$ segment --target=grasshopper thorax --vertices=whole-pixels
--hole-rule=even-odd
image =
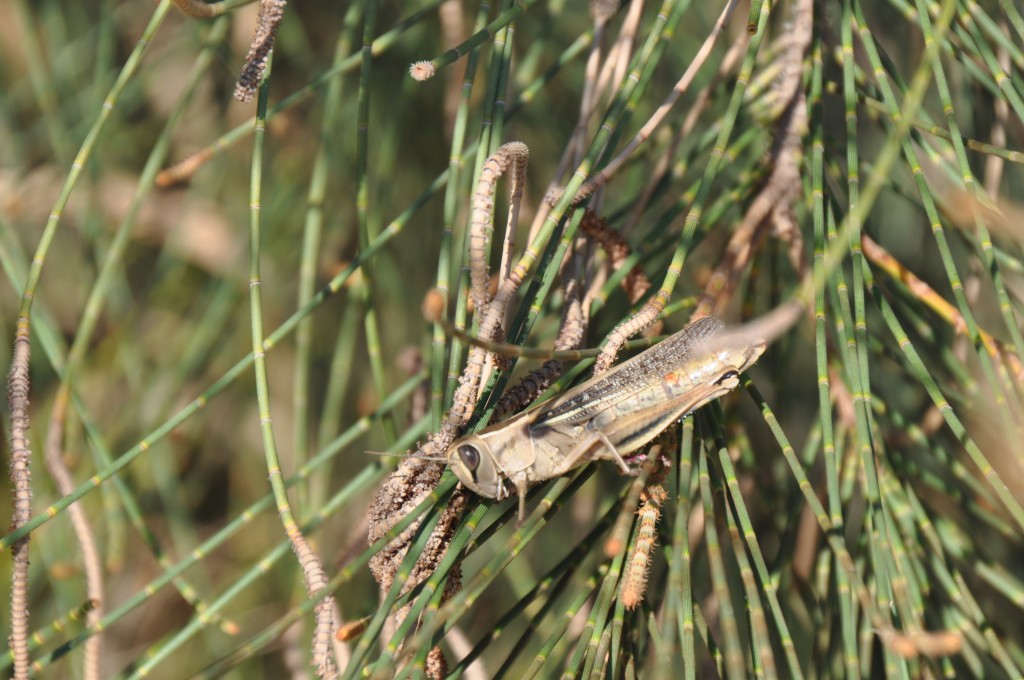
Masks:
[[[494,454],[481,437],[471,435],[456,441],[448,450],[446,454],[447,463],[463,485],[476,494],[489,498],[500,499],[505,496],[505,489],[503,475]]]

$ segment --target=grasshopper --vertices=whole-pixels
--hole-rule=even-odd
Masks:
[[[514,417],[457,440],[448,449],[444,458],[463,485],[480,496],[501,500],[517,490],[520,522],[525,516],[525,496],[528,485],[560,476],[592,460],[613,460],[626,474],[636,474],[625,459],[676,421],[705,404],[730,392],[739,385],[739,375],[753,365],[765,350],[767,342],[731,336],[722,341],[723,322],[714,317],[704,317],[651,348],[555,398]]]

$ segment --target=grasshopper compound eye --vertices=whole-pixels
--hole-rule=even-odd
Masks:
[[[468,445],[463,445],[459,447],[457,452],[461,461],[470,472],[475,471],[479,465],[480,461],[480,453],[474,446]]]
[[[445,457],[448,464],[463,485],[475,493],[488,498],[500,498],[504,488],[503,474],[496,462],[494,452],[480,436],[471,435],[453,444],[448,450]]]

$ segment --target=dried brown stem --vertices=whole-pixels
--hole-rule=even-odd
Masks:
[[[455,393],[452,406],[439,431],[430,437],[426,451],[435,455],[445,451],[468,421],[476,402],[477,388],[480,383],[487,352],[479,347],[473,345],[470,349],[466,366]],[[501,321],[516,292],[523,281],[524,272],[520,266],[512,269],[508,277],[501,283],[493,300],[482,312],[479,327],[479,336],[486,340],[494,339],[499,330]]]
[[[529,151],[525,144],[514,142],[503,145],[485,163],[472,206],[469,251],[472,299],[478,316],[480,337],[490,340],[499,335],[501,322],[524,275],[520,269],[511,270],[504,263],[497,291],[493,300],[488,299],[487,245],[493,228],[494,186],[500,176],[512,168],[512,184],[503,261],[508,261],[513,245],[512,236],[518,219]],[[372,544],[392,528],[430,494],[436,486],[445,467],[444,461],[428,459],[443,454],[468,421],[477,400],[477,394],[488,353],[477,346],[472,346],[450,410],[439,431],[431,435],[417,453],[406,457],[378,490],[370,507],[369,540]],[[460,487],[455,491],[402,588],[403,593],[427,579],[435,570],[447,549],[460,518],[470,501],[471,494]],[[389,590],[419,526],[417,521],[370,559],[371,570],[382,591]],[[461,571],[456,565],[446,581],[443,597],[446,601],[461,588]],[[431,318],[441,318],[445,299],[428,295],[423,307]],[[430,652],[430,664],[434,672],[442,673],[444,660],[438,649]],[[392,622],[395,626],[407,615],[408,606],[394,614]]]
[[[637,516],[639,522],[625,562],[620,592],[622,603],[629,610],[639,605],[645,594],[649,571],[650,557],[657,540],[657,523],[660,517],[660,505],[669,497],[662,484],[671,465],[671,459],[663,452],[678,449],[677,430],[673,428],[664,432],[649,449],[639,477],[635,480],[621,511],[620,517],[604,546],[605,555],[610,557],[620,553]]]
[[[738,0],[730,0],[723,9],[717,21],[684,73],[677,82],[670,93],[651,117],[629,143],[614,159],[592,178],[595,185],[603,185],[609,180],[664,121],[668,114],[692,83],[701,67],[709,56],[733,12],[738,4]]]
[[[495,418],[500,420],[529,403],[554,382],[561,373],[563,366],[561,361],[552,359],[528,374],[515,386],[506,392],[496,407]],[[613,270],[620,269],[631,252],[629,245],[621,235],[609,225],[606,219],[591,210],[587,210],[580,225],[580,230],[600,246],[608,256]],[[554,350],[559,351],[577,348],[582,341],[587,326],[586,311],[589,302],[579,300],[578,287],[574,282],[565,286],[565,310],[559,335]],[[650,281],[640,269],[634,269],[625,278],[622,284],[631,302],[637,302],[650,287]],[[563,281],[571,276],[567,269],[563,274]]]
[[[442,455],[464,427],[475,405],[487,352],[473,345],[448,415],[441,426],[415,454],[406,457],[378,489],[369,511],[369,543],[373,543],[393,527],[434,490],[445,467],[444,461],[430,459]],[[485,242],[493,209],[493,183],[513,164],[514,170],[509,229],[513,229],[520,202],[528,150],[522,143],[505,144],[486,163],[474,201],[470,255],[477,263],[473,265],[477,284],[486,280]],[[468,499],[468,494],[460,488],[449,503],[405,587],[411,587],[428,577],[441,559]],[[500,284],[494,300],[487,302],[486,295],[478,296],[479,336],[492,340],[499,331],[501,320],[522,280],[523,273],[515,268]],[[389,589],[419,524],[414,523],[370,560],[371,571],[383,591]],[[424,307],[429,317],[438,318],[443,314],[444,300],[435,295],[426,297]],[[454,572],[445,587],[453,593],[459,588],[459,579]]]
[[[617,2],[590,2],[590,13],[594,23],[593,28],[594,36],[586,62],[582,91],[579,102],[577,121],[569,140],[565,147],[548,188],[549,192],[557,187],[571,167],[577,167],[581,161],[585,152],[587,133],[599,103],[608,86],[608,77],[601,79],[601,74],[608,72],[612,64],[606,59],[602,62],[602,46],[608,22],[614,12],[612,5],[617,9]],[[627,30],[630,25],[628,21],[623,24],[622,30]],[[621,46],[621,34],[614,47]],[[615,49],[607,56],[612,57],[615,53]],[[552,201],[548,206],[553,207]]]
[[[97,632],[86,640],[84,648],[83,679],[88,680],[98,680],[101,674],[103,632],[98,625],[103,616],[105,598],[102,571],[102,561],[96,548],[93,530],[80,503],[73,503],[67,509],[81,553],[83,568],[86,578],[87,597],[95,603],[86,616],[86,626]],[[44,447],[47,468],[60,494],[66,496],[74,491],[75,485],[63,459],[63,435],[70,392],[69,384],[65,378],[55,398]]]
[[[218,16],[221,12],[217,12],[217,6],[205,3],[200,0],[172,0],[173,4],[183,13],[193,18],[200,19],[206,19]]]
[[[477,311],[482,313],[489,300],[487,284],[489,278],[488,247],[493,230],[495,183],[512,167],[509,215],[506,236],[512,233],[518,217],[529,154],[528,147],[521,142],[510,142],[503,145],[485,161],[472,202],[470,225],[469,250],[471,298]]]
[[[580,224],[580,230],[595,241],[605,252],[610,259],[613,270],[619,270],[631,253],[631,249],[627,241],[618,231],[611,227],[605,218],[591,211],[587,210]],[[638,302],[649,289],[651,284],[645,273],[640,268],[633,268],[623,280],[622,285],[631,304]]]
[[[629,247],[625,239],[608,225],[607,221],[592,212],[588,211],[581,223],[581,229],[590,236],[606,251],[615,269],[620,268],[630,253]],[[618,350],[631,335],[654,322],[667,300],[654,312],[641,310],[639,314],[625,324],[616,329],[609,337],[609,341],[595,362],[594,375],[598,375],[608,369],[614,361]],[[623,280],[623,285],[632,302],[638,301],[650,287],[650,282],[640,270],[634,270]],[[617,333],[629,333],[616,342],[612,351],[607,350]],[[656,297],[645,306],[645,310],[657,303],[660,298]]]
[[[412,455],[404,458],[394,472],[389,475],[377,490],[369,511],[368,542],[372,544],[389,531],[431,493],[436,486],[444,469],[444,463],[425,459]],[[370,559],[370,569],[381,588],[386,591],[390,586],[418,525],[409,527],[386,547]]]
[[[500,421],[532,401],[561,375],[563,368],[563,361],[551,359],[522,378],[519,383],[505,392],[496,406],[494,419]],[[579,285],[568,266],[563,271],[565,298],[563,316],[558,336],[555,343],[555,351],[579,348],[586,331],[586,323],[578,291]]]
[[[614,558],[624,549],[641,499],[641,495],[657,468],[658,458],[661,454],[662,448],[661,444],[655,444],[649,448],[648,458],[641,467],[639,475],[632,481],[630,488],[619,512],[616,522],[604,543],[603,549],[605,557]]]
[[[604,20],[595,20],[594,31],[594,39],[591,45],[585,68],[583,83],[583,90],[580,97],[578,119],[569,140],[562,154],[554,175],[557,181],[561,181],[570,166],[577,167],[583,155],[589,123],[593,115],[598,95],[596,90],[597,80],[597,75],[600,69],[601,53],[601,44],[603,40],[605,25]]]
[[[1006,128],[1009,117],[1009,105],[1006,99],[1001,97],[994,100],[993,111],[993,119],[989,142],[996,147],[1005,148],[1007,139]],[[989,197],[993,199],[999,195],[999,189],[1005,164],[1005,159],[990,153],[985,160],[985,173],[984,187]],[[1008,50],[1002,46],[997,49],[997,62],[1005,72],[1011,72],[1011,64]],[[1004,34],[1008,33],[1005,19],[1000,22],[1000,26]]]
[[[333,633],[335,629],[334,617],[336,606],[333,596],[327,594],[314,607],[314,628],[312,646],[312,662],[319,678],[336,678],[338,673],[333,654]],[[294,552],[302,569],[308,594],[311,598],[327,588],[328,582],[321,562],[302,534],[297,532],[289,537]]]
[[[283,17],[286,0],[261,0],[257,22],[253,38],[234,91],[234,99],[243,102],[251,102],[255,97],[266,70],[268,58],[273,46],[277,30]]]
[[[770,227],[774,227],[775,234],[790,243],[790,259],[801,278],[805,269],[800,231],[793,216],[793,206],[799,199],[801,188],[800,168],[803,156],[802,138],[807,129],[806,99],[801,80],[803,56],[810,44],[813,22],[810,4],[805,1],[795,6],[793,28],[787,35],[787,48],[781,53],[782,73],[776,89],[777,94],[786,104],[774,126],[775,141],[769,155],[770,175],[746,212],[740,225],[732,235],[722,260],[706,284],[693,315],[694,320],[712,314],[721,314],[727,306],[743,272],[762,243]]]
[[[617,327],[609,334],[604,347],[595,362],[593,374],[598,375],[608,370],[615,361],[618,351],[627,340],[635,334],[654,323],[668,302],[668,294],[661,290],[646,303],[643,308],[627,321]]]
[[[643,502],[637,512],[639,523],[635,539],[627,559],[622,584],[622,603],[628,609],[633,609],[642,602],[646,589],[650,565],[650,557],[657,540],[657,523],[661,515],[660,506],[668,496],[661,484],[649,486],[645,489]]]
[[[30,463],[31,453],[28,437],[30,381],[29,367],[30,347],[28,319],[23,316],[19,318],[8,379],[8,405],[11,415],[10,465],[9,469],[12,486],[12,507],[11,530],[17,529],[30,521],[32,496]],[[28,647],[29,625],[28,591],[29,553],[30,536],[26,535],[11,546],[12,556],[11,624],[9,642],[14,667],[13,678],[17,680],[26,680],[29,676],[29,654]]]
[[[445,465],[438,461],[424,460],[413,455],[406,457],[378,490],[370,509],[368,540],[371,545],[398,523],[434,490]],[[404,594],[430,577],[444,556],[461,517],[471,501],[471,495],[460,487],[454,493],[433,530],[408,577],[402,586],[400,594]],[[382,592],[386,593],[391,587],[422,519],[414,523],[370,559],[370,569]],[[461,589],[461,569],[457,565],[451,571],[444,585],[443,602]],[[395,613],[389,622],[393,626],[398,626],[408,613],[412,604],[408,604]]]
[[[601,72],[598,77],[597,92],[613,92],[617,91],[626,75],[629,63],[632,57],[635,40],[645,4],[644,0],[632,0],[625,18],[622,23],[616,42],[609,51]]]
[[[187,181],[207,162],[211,159],[219,147],[208,147],[193,154],[158,173],[154,181],[155,185],[160,188],[167,188]]]
[[[458,0],[445,0],[438,8],[438,17],[444,50],[454,48],[466,38],[465,31],[466,21],[463,8],[463,3]],[[444,130],[447,141],[450,145],[462,90],[462,81],[453,70],[449,75],[445,84],[444,101]]]
[[[663,122],[680,97],[688,90],[700,68],[709,56],[714,46],[724,29],[726,23],[738,4],[738,0],[730,0],[710,33],[686,70],[664,101],[636,135],[616,157],[597,173],[586,181],[574,197],[572,205],[576,206],[613,178],[626,162]],[[549,192],[544,200],[553,206],[561,196],[562,188],[557,188]]]
[[[622,228],[622,233],[627,236],[639,220],[659,184],[668,170],[675,155],[676,148],[681,141],[691,135],[702,114],[712,101],[712,95],[718,83],[733,72],[745,52],[746,45],[742,41],[735,43],[729,48],[719,64],[719,68],[713,79],[698,94],[693,104],[689,106],[681,127],[673,139],[667,151],[659,158],[647,184],[632,209]]]
[[[569,141],[565,147],[545,196],[531,229],[531,238],[546,217],[550,208],[554,207],[563,190],[559,185],[569,168],[578,166],[584,154],[588,129],[603,96],[608,92],[611,83],[618,84],[631,57],[631,50],[644,4],[643,0],[634,0],[620,30],[619,36],[602,63],[601,48],[608,22],[613,13],[609,8],[616,3],[592,2],[590,8],[594,24],[594,36],[587,61],[577,121]],[[576,207],[594,192],[590,190],[573,202],[572,207]],[[613,72],[620,76],[614,79],[610,76]]]

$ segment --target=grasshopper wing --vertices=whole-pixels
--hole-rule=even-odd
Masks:
[[[723,321],[711,316],[702,318],[653,347],[573,389],[540,407],[533,420],[534,426],[577,425],[591,420],[598,414],[631,398],[655,385],[663,382],[667,376],[685,372],[687,365],[697,360],[696,350],[724,328]]]

